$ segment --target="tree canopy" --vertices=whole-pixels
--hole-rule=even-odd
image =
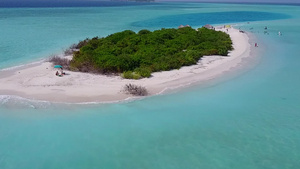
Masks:
[[[141,30],[137,33],[130,30],[126,30],[121,32],[115,33],[103,38],[96,37],[92,39],[87,39],[79,43],[81,45],[79,51],[74,53],[74,57],[70,64],[71,69],[84,72],[105,73],[103,74],[116,73],[123,73],[124,78],[133,78],[137,79],[143,77],[149,77],[152,72],[172,70],[173,69],[178,69],[181,67],[196,64],[201,57],[205,55],[218,55],[227,56],[229,50],[232,50],[232,42],[228,34],[220,31],[216,31],[204,28],[200,28],[196,30],[189,27],[177,29],[166,29],[156,30],[152,32],[148,30]]]

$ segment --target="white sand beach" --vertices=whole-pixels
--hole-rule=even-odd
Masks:
[[[108,76],[66,71],[67,75],[60,77],[55,75],[56,71],[51,63],[47,62],[32,65],[10,70],[2,70],[0,73],[0,95],[14,95],[35,100],[41,100],[55,102],[82,103],[80,102],[107,102],[123,100],[132,96],[122,92],[124,86],[129,83],[144,86],[148,91],[152,95],[162,92],[167,88],[174,88],[188,84],[213,79],[221,75],[225,72],[239,65],[242,61],[242,59],[250,56],[251,46],[247,33],[242,33],[238,30],[233,28],[228,29],[228,33],[232,38],[234,50],[230,52],[229,57],[215,56],[204,56],[196,65],[184,67],[178,70],[152,73],[152,77],[138,80],[133,80],[123,79],[119,76]],[[216,30],[225,31],[227,30],[221,28]]]

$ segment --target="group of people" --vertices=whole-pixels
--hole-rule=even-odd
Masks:
[[[60,72],[58,71],[56,71],[56,76],[63,77],[61,76],[65,75],[65,72],[63,72],[63,68],[60,68]]]
[[[265,27],[264,30],[265,28],[264,34],[270,34],[266,31],[268,28],[266,25]],[[279,31],[278,34],[280,36],[283,34]],[[255,47],[258,47],[258,45],[259,44],[255,43]],[[250,28],[251,31],[253,28]]]
[[[266,31],[268,28],[269,27],[265,26],[265,30],[264,32],[265,34],[269,34],[268,31]],[[283,34],[279,31],[278,34],[280,36]]]

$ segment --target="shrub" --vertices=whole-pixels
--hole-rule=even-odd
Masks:
[[[218,54],[222,56],[227,56],[228,55],[228,51],[224,46],[223,48],[222,46],[218,48]]]
[[[70,48],[69,48],[64,51],[64,55],[67,56],[72,55],[74,51],[74,49]]]
[[[127,72],[123,72],[122,77],[126,79],[135,79],[136,80],[141,78],[141,75],[135,72],[129,71],[125,71]]]
[[[48,61],[54,64],[55,65],[60,65],[65,69],[69,70],[70,68],[70,62],[67,58],[63,58],[58,56],[53,56],[51,57],[50,57]]]
[[[144,29],[142,31],[141,29],[138,33],[138,35],[142,35],[146,34],[151,33],[151,31]]]
[[[84,46],[87,45],[90,40],[91,39],[86,38],[85,40],[79,42],[75,47],[77,49],[79,49]]]
[[[124,89],[125,93],[134,95],[135,96],[144,96],[148,95],[148,92],[146,88],[141,86],[139,86],[132,84],[126,84],[124,87]]]
[[[143,77],[147,77],[147,78],[151,76],[151,69],[146,67],[143,67],[135,69],[135,73],[136,72]]]

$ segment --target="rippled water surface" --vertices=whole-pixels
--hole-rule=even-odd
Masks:
[[[237,28],[251,32],[257,37],[261,52],[260,61],[256,66],[243,73],[210,85],[197,85],[172,94],[155,96],[131,102],[108,104],[59,104],[29,100],[14,96],[0,95],[0,169],[47,169],[118,168],[181,169],[208,168],[229,169],[300,169],[300,77],[299,57],[300,21],[299,6],[268,5],[224,4],[179,3],[161,3],[130,6],[58,8],[0,8],[0,69],[44,59],[51,54],[58,54],[69,45],[87,37],[104,36],[126,29],[138,30],[146,28],[152,30],[164,27],[176,27],[180,24],[188,24],[196,27],[205,24],[235,24]],[[280,30],[283,36],[277,36]],[[269,29],[264,32],[265,25]]]

